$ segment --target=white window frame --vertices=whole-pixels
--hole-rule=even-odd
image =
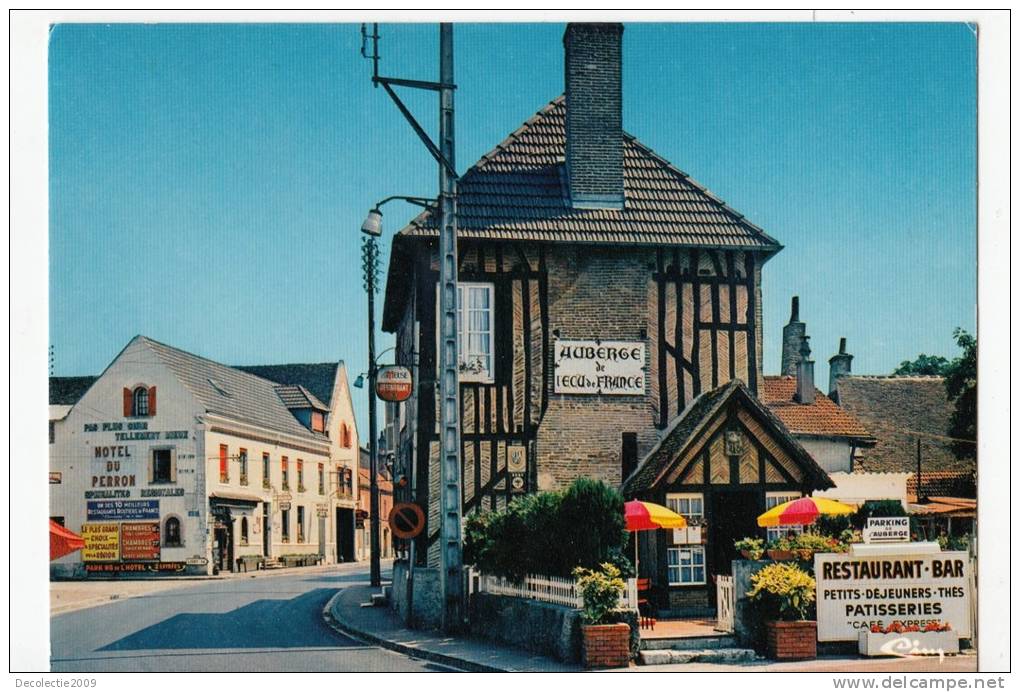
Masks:
[[[667,573],[669,586],[705,585],[707,581],[707,567],[705,546],[695,544],[694,545],[672,546],[667,548]],[[682,552],[690,552],[690,562],[684,563],[681,558]],[[702,576],[700,581],[694,579],[695,568],[700,567]],[[696,564],[694,559],[695,555],[700,555],[701,559],[700,564]],[[686,569],[691,578],[684,580],[684,574]],[[674,565],[670,560],[673,555],[677,557]],[[674,569],[677,576],[677,581],[673,578]]]
[[[667,507],[673,511],[684,516],[690,523],[696,520],[700,524],[704,518],[704,493],[667,493],[666,498]],[[680,501],[685,500],[696,500],[700,500],[701,506],[701,511],[697,513],[687,512],[680,511]]]
[[[458,296],[457,300],[458,308],[458,344],[459,380],[463,382],[493,383],[494,377],[494,284],[486,282],[457,282]],[[488,335],[488,350],[487,357],[489,366],[487,371],[479,372],[470,371],[466,368],[464,358],[466,353],[467,335],[467,326],[469,321],[462,318],[463,292],[469,289],[485,289],[488,294],[488,327],[487,331],[476,333]],[[441,304],[440,287],[437,282],[436,291],[436,333],[437,355],[440,349],[441,335]]]
[[[780,504],[803,497],[803,494],[796,491],[767,491],[765,498],[765,510],[767,511]],[[803,533],[804,527],[800,525],[783,525],[785,526],[768,527],[766,530],[766,540],[769,542],[787,536],[791,531],[797,534]]]

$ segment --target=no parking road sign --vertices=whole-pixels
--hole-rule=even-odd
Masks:
[[[416,503],[398,503],[392,509],[388,518],[388,523],[394,535],[402,539],[409,539],[417,537],[424,530],[425,518],[423,511]]]

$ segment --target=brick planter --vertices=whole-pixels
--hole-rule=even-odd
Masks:
[[[607,668],[624,667],[628,665],[631,657],[630,645],[631,627],[625,623],[603,625],[582,625],[584,663],[587,668]]]
[[[798,621],[766,621],[766,636],[767,652],[769,657],[778,660],[807,660],[816,658],[817,629],[815,621],[802,620]]]

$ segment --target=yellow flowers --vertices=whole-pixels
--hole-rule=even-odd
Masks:
[[[753,601],[762,603],[773,615],[783,620],[800,620],[805,619],[815,598],[815,579],[793,563],[777,562],[767,566],[750,577],[753,587],[751,591],[747,592],[747,596]]]

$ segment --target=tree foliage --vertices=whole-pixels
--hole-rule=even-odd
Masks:
[[[912,361],[902,361],[892,374],[898,376],[944,376],[951,362],[944,357],[924,354],[920,354],[917,358]]]
[[[954,411],[951,417],[948,435],[953,438],[976,441],[977,427],[977,351],[976,338],[961,328],[957,328],[953,334],[958,346],[963,350],[962,355],[952,361],[945,372],[945,383],[947,394],[954,403]],[[954,454],[959,458],[974,457],[976,451],[974,442],[953,441],[952,446]]]

